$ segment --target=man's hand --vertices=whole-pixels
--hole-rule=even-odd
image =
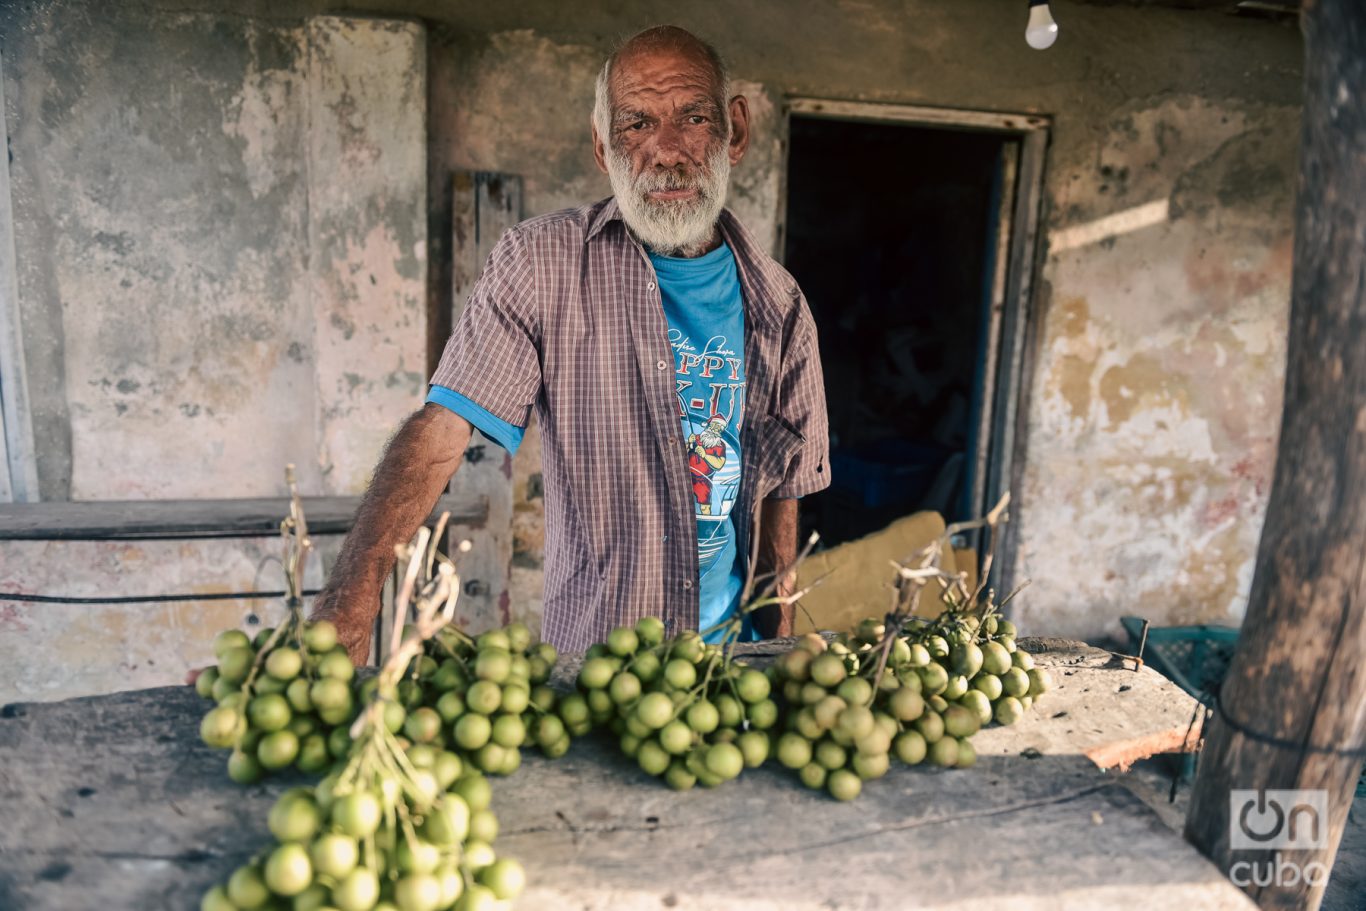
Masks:
[[[395,546],[408,542],[425,521],[459,465],[472,433],[472,425],[445,407],[430,402],[406,421],[389,443],[360,506],[351,532],[347,535],[327,583],[315,601],[310,619],[327,619],[337,627],[339,638],[356,666],[363,666],[369,659],[372,632],[383,586],[396,561]]]

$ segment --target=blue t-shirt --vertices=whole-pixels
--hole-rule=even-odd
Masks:
[[[676,366],[676,396],[697,521],[699,568],[699,630],[707,630],[734,614],[743,588],[746,564],[739,557],[731,510],[740,488],[741,462],[739,440],[745,393],[743,300],[734,257],[727,244],[698,258],[676,258],[650,254],[658,280]],[[426,398],[460,415],[489,438],[515,454],[525,430],[502,420],[465,396],[444,386],[432,385]],[[748,618],[741,639],[755,638]],[[715,643],[719,630],[704,637]]]
[[[679,258],[650,254],[658,280],[676,371],[676,396],[694,504],[698,536],[700,628],[703,632],[735,613],[744,582],[744,562],[739,559],[731,511],[740,488],[741,464],[740,431],[743,424],[745,388],[744,353],[744,306],[735,260],[726,244],[698,258]],[[706,636],[707,641],[717,641],[720,630]],[[748,622],[742,639],[752,637]]]

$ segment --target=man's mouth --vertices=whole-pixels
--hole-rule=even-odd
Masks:
[[[694,187],[686,187],[688,188],[664,189],[653,190],[647,191],[647,195],[650,199],[663,202],[689,199],[698,195],[698,190]]]

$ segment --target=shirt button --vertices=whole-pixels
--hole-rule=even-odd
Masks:
[[[647,283],[647,291],[654,291],[656,287],[655,283],[651,281],[651,282]]]
[[[693,586],[693,582],[689,579],[685,579],[683,582],[683,588],[686,590],[690,590]]]
[[[662,371],[666,369],[668,365],[665,361],[661,360],[657,362],[657,369]]]

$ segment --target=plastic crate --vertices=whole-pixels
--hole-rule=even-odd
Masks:
[[[1207,702],[1226,675],[1237,645],[1239,628],[1213,625],[1169,627],[1149,626],[1143,659],[1195,698]],[[1142,634],[1143,618],[1128,616],[1120,620],[1130,638],[1131,649],[1136,653]]]

